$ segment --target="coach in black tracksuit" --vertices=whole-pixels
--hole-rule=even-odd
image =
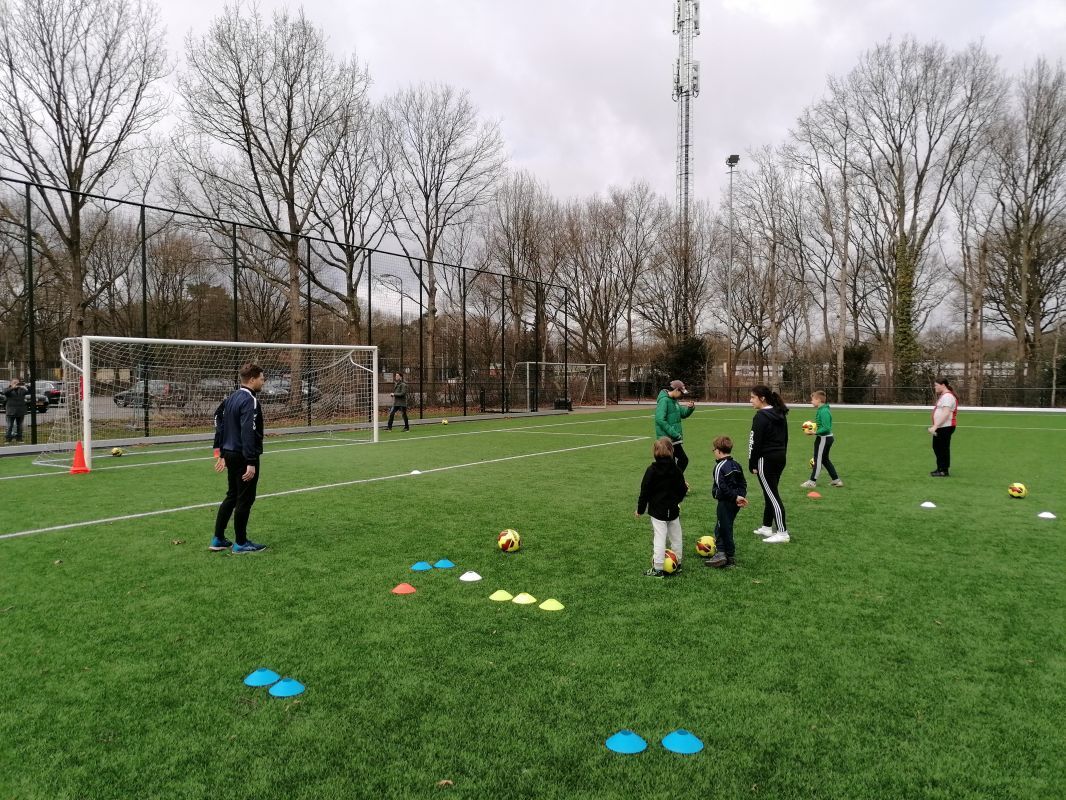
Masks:
[[[787,415],[789,410],[778,394],[765,386],[759,385],[752,389],[751,402],[756,411],[753,419],[749,442],[749,470],[758,477],[765,501],[762,526],[754,532],[763,537],[766,543],[785,543],[790,541],[785,518],[785,508],[778,489],[779,482],[785,466],[788,440]]]
[[[262,370],[257,364],[246,364],[240,368],[241,387],[230,395],[216,410],[214,446],[218,457],[215,470],[228,472],[228,491],[218,510],[211,550],[222,550],[230,546],[224,536],[231,514],[234,520],[235,543],[232,547],[234,553],[255,552],[266,547],[247,540],[247,524],[255,498],[260,472],[259,467],[263,446],[263,413],[256,395],[266,381]]]

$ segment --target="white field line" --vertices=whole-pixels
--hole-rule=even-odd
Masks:
[[[419,477],[423,475],[491,464],[558,454],[609,446],[644,441],[645,437],[627,437],[611,441],[517,455],[426,469],[415,475],[408,472],[397,474],[352,480],[286,490],[258,495],[257,500],[326,490],[403,478]],[[178,507],[78,522],[8,533],[0,534],[0,540],[97,525],[138,519],[207,508],[218,507],[220,500]]]
[[[430,439],[480,435],[491,433],[539,432],[549,435],[610,437],[617,434],[599,434],[538,431],[541,428],[588,424],[596,422],[612,422],[630,419],[644,419],[643,415],[639,417],[632,417],[527,426],[516,428],[499,428],[426,435],[404,438],[380,439],[378,444],[397,444],[418,442]],[[372,443],[364,439],[349,440],[338,437],[331,439],[304,439],[292,440],[288,443],[277,442],[268,450],[264,452],[263,457],[273,456],[302,451],[366,445]],[[147,467],[213,460],[213,455],[190,458],[119,464],[94,467],[93,472]],[[59,467],[59,471],[0,476],[0,481],[70,475],[67,467]],[[151,453],[133,454],[145,456],[159,453],[180,452],[207,449],[200,447],[162,450]],[[329,444],[317,444],[300,447],[285,446],[290,443],[297,443],[305,441],[323,441]]]

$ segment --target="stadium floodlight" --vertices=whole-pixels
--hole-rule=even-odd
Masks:
[[[727,166],[731,168],[735,167],[738,163],[740,159],[739,155],[735,154],[728,156],[726,162]]]
[[[238,372],[242,364],[253,362],[262,368],[267,380],[258,396],[264,408],[266,435],[346,432],[345,441],[378,441],[378,348],[369,346],[231,342],[95,336],[65,338],[60,349],[67,400],[64,408],[58,406],[47,446],[34,463],[70,467],[78,444],[82,446],[86,467],[91,468],[93,447],[111,447],[163,442],[210,441],[213,437],[213,415],[219,403],[239,385]]]

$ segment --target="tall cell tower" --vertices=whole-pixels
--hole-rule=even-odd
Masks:
[[[682,285],[680,289],[680,299],[683,311],[681,319],[681,333],[686,336],[690,335],[688,316],[692,287],[690,278],[691,250],[690,244],[691,202],[692,191],[691,102],[699,93],[699,63],[692,58],[693,37],[699,34],[699,0],[675,0],[674,32],[679,38],[679,51],[674,67],[673,99],[678,102],[677,131],[677,161],[676,170],[678,215],[680,230]]]

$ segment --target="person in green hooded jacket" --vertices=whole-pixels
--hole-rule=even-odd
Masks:
[[[673,445],[675,462],[683,474],[689,462],[683,447],[683,435],[681,421],[693,413],[695,406],[694,401],[689,401],[683,406],[678,402],[681,397],[689,393],[681,380],[673,380],[666,389],[661,390],[658,396],[655,415],[655,438],[669,437]]]

